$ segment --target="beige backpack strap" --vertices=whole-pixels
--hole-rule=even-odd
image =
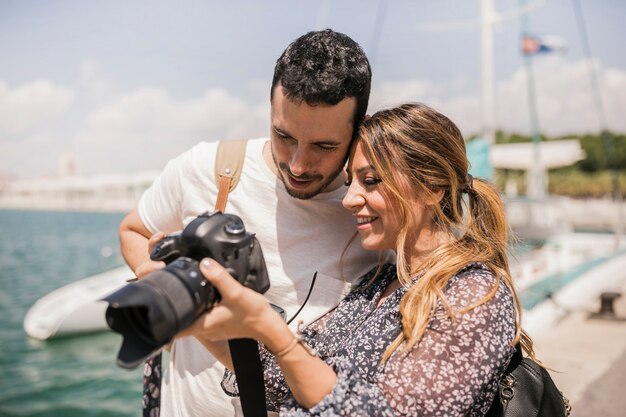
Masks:
[[[217,200],[216,198],[215,209],[224,212],[227,202],[229,192],[235,189],[239,181],[244,163],[247,141],[241,140],[239,141],[219,141],[218,144],[215,163],[215,177],[218,189]]]

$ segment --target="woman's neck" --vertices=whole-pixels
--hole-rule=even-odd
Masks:
[[[439,230],[422,230],[412,246],[405,252],[407,261],[408,261],[412,272],[417,272],[423,269],[423,265],[430,256],[434,250],[445,244],[450,242],[453,238],[446,232]]]

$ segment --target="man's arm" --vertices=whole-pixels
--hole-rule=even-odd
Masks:
[[[155,244],[164,237],[164,233],[160,232],[153,235],[145,226],[140,217],[135,207],[122,221],[119,227],[119,235],[122,254],[126,262],[139,278],[140,278],[157,269],[161,269],[165,266],[165,262],[157,262],[150,259],[149,255]]]

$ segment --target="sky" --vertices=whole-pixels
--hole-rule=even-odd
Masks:
[[[452,118],[466,137],[481,132],[480,0],[336,0],[304,1],[210,0],[58,1],[4,0],[0,4],[0,178],[29,178],[57,176],[59,161],[72,155],[81,175],[119,174],[162,169],[168,160],[201,141],[268,136],[269,132],[269,90],[275,61],[290,42],[310,30],[329,28],[348,34],[362,46],[372,62],[373,78],[369,113],[407,101],[425,102]],[[501,130],[526,134],[531,132],[527,78],[520,42],[522,26],[535,35],[558,37],[568,46],[562,51],[534,56],[531,61],[540,131],[551,136],[599,132],[603,126],[620,133],[626,133],[626,2],[616,0],[493,0],[494,11],[500,19],[493,29],[494,44],[495,124]],[[580,4],[593,61],[587,59],[574,6]],[[598,78],[599,96],[592,89],[592,74]],[[526,3],[525,24],[516,10]]]

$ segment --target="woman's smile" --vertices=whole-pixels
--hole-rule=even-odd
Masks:
[[[366,216],[358,216],[356,217],[357,223],[357,230],[361,231],[362,230],[367,230],[367,229],[372,227],[372,223],[379,219],[378,217]]]

